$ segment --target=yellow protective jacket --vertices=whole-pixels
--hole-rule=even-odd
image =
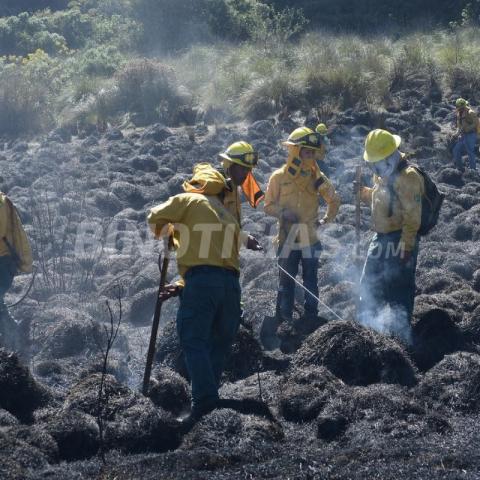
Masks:
[[[389,233],[402,230],[401,241],[401,248],[407,251],[412,251],[415,245],[417,233],[421,225],[422,199],[425,187],[423,177],[412,167],[410,166],[398,173],[393,184],[394,197],[392,207],[392,216],[389,216],[390,198],[390,193],[387,180],[374,175],[374,188],[365,187],[361,188],[361,199],[366,203],[371,203],[373,230],[378,233]]]
[[[477,125],[478,121],[476,112],[470,108],[467,107],[457,112],[457,127],[461,133],[471,133],[477,131]]]
[[[0,256],[13,255],[8,246],[9,243],[19,260],[18,268],[21,272],[28,273],[32,271],[32,251],[28,239],[16,210],[12,203],[5,194],[0,192]]]
[[[296,242],[302,247],[312,245],[318,241],[317,230],[319,225],[318,218],[318,212],[320,197],[327,203],[327,210],[323,218],[327,222],[332,222],[335,218],[340,205],[340,198],[328,178],[321,172],[317,170],[316,175],[312,175],[305,184],[305,189],[300,188],[288,171],[289,165],[287,164],[274,172],[270,177],[265,196],[265,213],[279,219],[279,233],[276,240],[279,245],[283,245],[288,236],[291,225],[287,224],[281,215],[286,209],[296,214],[299,224],[307,228],[303,235],[300,229]],[[316,183],[319,188],[314,188]]]
[[[218,196],[225,189],[225,178],[208,164],[200,164],[195,167],[193,178],[184,184],[185,193],[174,196],[165,202],[151,209],[148,214],[147,221],[157,238],[166,233],[168,224],[173,224],[175,235],[175,244],[177,251],[177,261],[179,273],[183,279],[187,270],[193,266],[206,265],[228,268],[239,271],[239,243],[240,227],[235,217],[226,209]]]
[[[226,209],[236,218],[237,222],[241,225],[241,216],[242,212],[241,207],[241,200],[240,196],[239,187],[234,187],[230,190],[225,190],[224,196],[223,203]]]

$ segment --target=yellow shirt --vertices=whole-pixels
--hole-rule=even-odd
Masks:
[[[422,199],[424,192],[424,179],[413,167],[407,167],[398,174],[393,184],[395,195],[393,202],[392,216],[389,217],[390,193],[388,187],[387,180],[374,175],[374,188],[363,187],[361,191],[361,197],[364,202],[371,203],[373,230],[379,233],[389,233],[402,230],[401,243],[406,252],[414,249],[417,233],[421,225]]]
[[[183,193],[172,197],[165,202],[151,209],[148,215],[147,221],[158,238],[161,230],[168,224],[174,224],[178,244],[177,253],[177,261],[179,272],[183,279],[187,270],[193,266],[206,265],[228,268],[239,271],[239,237],[240,229],[236,220],[216,196],[209,196],[197,193]]]
[[[26,234],[24,230],[15,208],[12,208],[6,195],[0,192],[0,256],[12,255],[4,239],[6,237],[9,243],[19,258],[20,263],[18,267],[21,272],[27,273],[32,271],[32,251]]]
[[[467,133],[476,132],[477,128],[477,115],[475,111],[469,108],[457,113],[457,128],[463,133]]]
[[[327,204],[327,210],[323,220],[331,223],[335,218],[340,205],[340,198],[329,180],[323,173],[319,172],[319,187],[315,188],[313,179],[305,190],[299,188],[292,177],[287,172],[287,164],[273,173],[269,180],[265,197],[265,213],[279,219],[279,234],[277,240],[281,246],[287,238],[291,225],[287,224],[282,218],[283,211],[288,210],[296,214],[300,228],[296,242],[302,247],[312,245],[318,241],[317,230],[319,224],[318,217],[319,198],[321,197]],[[307,227],[306,231],[302,231],[303,226]]]

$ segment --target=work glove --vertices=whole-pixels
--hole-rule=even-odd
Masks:
[[[286,209],[282,211],[281,218],[286,222],[293,224],[298,222],[298,217],[296,213],[288,209]]]
[[[246,246],[247,249],[255,251],[261,251],[264,249],[263,248],[260,244],[256,238],[251,235],[248,235]]]
[[[168,284],[163,287],[163,288],[159,295],[159,298],[162,302],[167,300],[170,298],[175,297],[179,295],[182,289],[178,284]]]

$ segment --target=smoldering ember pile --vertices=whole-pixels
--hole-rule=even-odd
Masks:
[[[191,102],[179,107],[175,118],[143,118],[121,114],[68,119],[46,132],[3,133],[0,139],[0,378],[0,478],[5,480],[72,479],[411,479],[479,479],[480,464],[480,173],[476,164],[480,109],[473,79],[456,70],[454,85],[436,84],[432,70],[401,74],[401,83],[392,83],[381,107],[367,101],[321,95],[300,105],[283,97],[251,118],[225,105],[203,109]],[[59,12],[47,11],[43,20],[63,14]],[[89,2],[77,2],[84,16]]]

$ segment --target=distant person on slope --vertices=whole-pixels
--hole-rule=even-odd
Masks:
[[[4,297],[11,286],[15,275],[22,272],[27,273],[32,272],[32,253],[28,239],[16,210],[10,199],[4,194],[0,192],[0,345],[11,350],[19,350],[24,346],[25,338],[20,338],[21,335],[19,326],[15,320],[11,317],[4,301]],[[23,332],[23,334],[28,334],[28,332]]]
[[[464,172],[464,167],[462,159],[462,155],[465,150],[469,158],[469,168],[475,170],[476,168],[476,162],[475,147],[477,138],[478,120],[476,112],[470,108],[468,101],[462,98],[456,99],[457,131],[457,140],[452,151],[456,167],[461,171]]]
[[[151,209],[148,215],[148,222],[157,239],[164,234],[168,226],[174,226],[178,269],[183,281],[179,284],[166,286],[161,300],[180,294],[180,307],[177,314],[177,330],[191,380],[192,390],[192,406],[190,415],[184,421],[185,428],[192,425],[204,415],[216,408],[219,399],[218,390],[226,359],[239,326],[241,314],[240,300],[241,292],[239,281],[239,245],[240,227],[236,218],[222,204],[228,187],[224,176],[209,164],[201,163],[195,166],[192,179],[183,184],[184,193],[171,197],[165,202]]]
[[[365,145],[364,160],[374,175],[374,188],[361,187],[360,193],[362,201],[371,205],[374,236],[370,243],[360,282],[360,297],[358,317],[360,323],[371,326],[385,306],[392,308],[393,329],[398,328],[397,332],[401,337],[409,327],[414,306],[416,265],[419,246],[418,232],[421,226],[422,216],[422,197],[424,193],[424,180],[421,174],[406,162],[405,155],[398,150],[401,143],[401,138],[384,130],[378,129],[370,132],[366,139]],[[354,190],[356,194],[360,187],[355,183]]]
[[[330,140],[328,136],[328,129],[325,123],[321,123],[316,126],[315,131],[320,135],[321,139],[321,144],[320,149],[316,151],[316,157],[317,163],[321,171],[328,175],[329,174],[325,160],[326,156],[328,152],[328,148],[330,147]]]
[[[291,321],[294,307],[295,281],[290,277],[296,278],[299,265],[302,264],[303,284],[315,297],[305,291],[304,317],[318,317],[318,284],[317,275],[321,245],[318,235],[318,230],[322,225],[334,221],[340,205],[340,199],[331,182],[319,168],[316,162],[316,154],[322,148],[322,136],[306,127],[301,127],[293,131],[284,143],[288,150],[288,156],[286,164],[271,175],[267,188],[265,199],[265,213],[277,218],[279,230],[277,240],[279,264],[288,274],[281,272],[277,304],[279,321]],[[323,218],[319,219],[318,210],[320,198],[326,202],[327,210]]]
[[[230,145],[225,151],[219,155],[223,162],[223,170],[220,170],[224,175],[227,181],[228,188],[226,189],[223,202],[225,207],[234,215],[240,226],[242,225],[241,216],[241,202],[239,190],[241,189],[245,197],[252,208],[256,208],[264,198],[264,194],[257,182],[253,174],[253,168],[258,164],[258,154],[250,144],[244,141],[239,141]],[[247,249],[256,250],[263,250],[255,237],[248,235],[245,240],[245,245]]]

